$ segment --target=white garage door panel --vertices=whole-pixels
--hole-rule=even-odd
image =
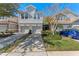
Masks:
[[[21,28],[21,32],[24,33],[28,33],[29,31],[29,27],[25,26],[22,26]]]
[[[0,25],[0,32],[3,32],[7,30],[7,25]]]
[[[36,34],[41,34],[41,26],[38,26],[34,27],[33,25],[32,32]]]

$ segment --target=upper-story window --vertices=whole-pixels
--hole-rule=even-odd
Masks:
[[[34,19],[36,19],[36,15],[34,15]]]
[[[24,19],[24,14],[21,14],[21,19]]]
[[[27,12],[32,12],[34,9],[30,7],[31,8],[26,9],[29,11]]]
[[[40,14],[38,14],[38,19],[40,19]]]
[[[38,20],[39,19],[43,16],[41,12],[38,12],[37,15]]]
[[[35,9],[35,7],[31,5],[27,6],[27,11],[30,12],[34,11]]]
[[[28,19],[28,14],[26,12],[25,17],[25,19]]]
[[[34,19],[36,19],[36,12],[34,15]]]
[[[29,19],[32,18],[32,17],[29,13],[28,16]]]

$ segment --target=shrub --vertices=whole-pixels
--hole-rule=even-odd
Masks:
[[[63,38],[58,34],[56,34],[52,36],[52,39],[55,40],[61,40]]]
[[[53,34],[52,31],[45,30],[47,31],[43,31],[42,34],[44,34],[43,39],[45,43],[53,46],[60,47],[61,46],[61,42],[58,41],[62,39],[62,38],[58,32],[55,32],[53,36]],[[45,37],[45,35],[46,35],[46,36]]]
[[[45,30],[47,31],[42,31],[42,36],[45,36],[52,35],[52,32],[49,30]]]

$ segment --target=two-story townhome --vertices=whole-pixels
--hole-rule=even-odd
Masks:
[[[28,33],[30,29],[32,33],[41,33],[42,28],[43,18],[42,12],[37,10],[36,7],[32,6],[34,5],[30,5],[28,6],[27,6],[25,11],[21,11],[17,12],[19,13],[18,21],[19,27],[19,32],[24,33]]]

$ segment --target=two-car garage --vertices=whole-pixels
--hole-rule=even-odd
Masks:
[[[27,26],[20,26],[20,32],[24,33],[28,33],[30,31],[33,33],[41,33],[42,27],[41,23],[40,25],[32,26],[34,25],[30,26],[31,25]]]

